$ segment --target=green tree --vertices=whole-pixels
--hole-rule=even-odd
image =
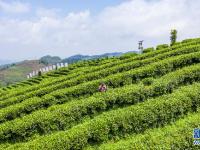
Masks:
[[[176,29],[172,29],[171,32],[170,41],[171,39],[171,46],[175,44],[177,39],[177,30]]]
[[[41,57],[39,61],[41,63],[45,64],[46,65],[51,64],[55,64],[61,62],[61,58],[57,56],[53,56],[47,55],[48,56]]]

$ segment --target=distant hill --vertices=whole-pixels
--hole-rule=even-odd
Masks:
[[[75,63],[82,60],[89,60],[102,58],[109,57],[113,57],[120,56],[124,54],[132,52],[137,53],[137,51],[130,51],[125,53],[119,52],[107,53],[99,55],[83,55],[79,54],[75,55],[62,59],[60,57],[56,56],[49,56],[51,55],[44,56],[39,60],[41,64],[42,63],[47,65],[50,64],[54,64],[59,63],[61,62],[70,64]]]
[[[86,60],[95,59],[107,57],[109,58],[110,57],[115,57],[123,55],[129,53],[138,53],[138,51],[130,51],[123,53],[121,52],[107,53],[100,55],[90,55],[92,56],[88,55],[76,55],[63,59],[62,62],[66,62],[70,64],[73,63],[75,63],[82,60]]]
[[[82,60],[88,60],[101,58],[108,57],[120,56],[124,54],[129,53],[129,52],[124,53],[120,52],[115,52],[113,53],[107,53],[100,55],[90,55],[92,56],[88,55],[82,55],[80,54],[69,57],[62,60],[62,62],[66,62],[70,64],[73,63],[75,63]],[[137,53],[137,51],[129,51],[132,52]]]
[[[34,70],[36,70],[40,68],[46,66],[38,61],[40,60],[27,60],[20,62],[11,64],[9,65],[4,65],[0,67],[0,84],[4,86],[17,82],[21,81],[25,79],[26,79],[26,74]]]
[[[56,56],[49,56],[51,55],[44,56],[39,60],[41,64],[42,63],[47,65],[50,64],[54,64],[59,63],[61,62],[70,64],[75,63],[82,60],[88,60],[101,58],[108,57],[119,56],[125,53],[119,52],[115,52],[113,53],[107,53],[100,55],[83,55],[79,54],[75,55],[62,59],[60,57]]]

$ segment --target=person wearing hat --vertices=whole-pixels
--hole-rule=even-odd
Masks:
[[[107,87],[105,83],[101,83],[99,87],[99,92],[106,92],[107,91]]]

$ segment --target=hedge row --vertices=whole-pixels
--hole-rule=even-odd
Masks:
[[[148,48],[147,48],[142,51],[142,53],[147,53],[155,51],[154,50],[154,48],[152,47]]]
[[[35,134],[46,134],[59,130],[64,130],[68,129],[74,125],[81,122],[85,117],[91,117],[100,113],[114,108],[131,105],[136,103],[145,101],[148,98],[158,96],[165,94],[170,93],[180,86],[196,81],[200,81],[200,76],[199,78],[200,70],[200,64],[182,69],[168,74],[158,79],[155,79],[151,86],[137,85],[130,85],[125,87],[112,90],[104,94],[98,94],[89,98],[71,102],[66,104],[51,107],[47,110],[41,110],[26,116],[0,125],[0,138],[2,142],[9,141],[22,141],[26,139]],[[12,112],[11,109],[9,115],[17,116],[19,112],[15,112],[14,107]]]
[[[159,55],[157,57],[137,62],[132,62],[124,64],[97,72],[88,74],[89,75],[82,76],[78,76],[80,77],[73,80],[64,82],[60,84],[54,85],[56,86],[51,86],[47,88],[38,89],[38,90],[24,95],[19,97],[15,97],[5,101],[0,101],[0,108],[2,108],[10,105],[11,104],[21,102],[25,99],[30,98],[28,97],[38,96],[40,97],[51,92],[52,91],[56,90],[62,87],[62,88],[74,86],[80,83],[84,82],[101,78],[110,75],[108,74],[113,74],[118,72],[122,72],[128,70],[129,70],[142,66],[146,65],[152,62],[154,62],[167,58],[171,56],[175,56],[183,53],[184,54],[195,52],[200,50],[200,46],[192,46],[182,50],[178,50],[174,52],[169,52],[165,54]],[[94,84],[97,86],[99,85]],[[96,91],[96,88],[95,89]]]
[[[64,103],[75,98],[79,98],[81,96],[89,96],[97,92],[97,89],[99,81],[97,80],[95,81],[89,82],[76,86],[72,88],[60,90],[44,96],[44,97],[40,98],[36,97],[34,98],[28,99],[20,103],[0,110],[1,117],[0,118],[1,122],[7,120],[11,120],[19,116],[24,113],[27,114],[33,111],[41,108],[45,108],[55,104],[59,104]],[[147,77],[152,77],[161,76],[178,68],[182,68],[182,67],[200,62],[200,52],[196,52],[198,53],[195,53],[184,55],[179,56],[158,62],[155,63],[140,69],[138,69],[124,73],[105,78],[103,81],[108,85],[114,88],[134,83],[137,81]],[[12,112],[14,112],[14,116],[13,114]]]
[[[175,45],[168,48],[160,49],[161,50],[156,50],[152,52],[144,54],[137,56],[138,60],[140,60],[144,59],[148,57],[153,57],[159,54],[170,51],[178,49],[192,45],[196,45],[200,43],[200,39],[193,39],[193,41],[186,43],[184,43],[180,45]]]
[[[156,48],[156,50],[167,48],[170,46],[167,44],[161,44],[163,45],[158,45]]]
[[[38,97],[38,93],[35,94],[35,93],[29,93],[25,95],[21,97],[20,96],[20,100],[19,98],[15,98],[7,100],[8,101],[1,101],[0,104],[1,104],[0,106],[1,108],[10,105],[8,104],[12,104],[16,102],[21,102],[24,98],[25,97],[28,95],[28,97],[32,97],[36,95],[37,94]],[[41,95],[45,95],[45,91],[44,90],[40,91],[44,93],[40,93],[39,97]],[[154,65],[155,68],[156,66],[156,65],[160,66],[162,62],[159,62],[159,63]],[[73,81],[69,82],[67,82],[69,85],[68,85],[69,87],[71,82],[72,83],[75,81]],[[144,68],[148,71],[149,69],[148,67]],[[135,71],[140,71],[144,72],[142,69],[141,70],[137,70]],[[96,83],[95,85],[97,88],[98,84],[98,83]],[[96,91],[96,88],[94,88],[93,91]],[[127,72],[126,75],[127,73],[129,74],[132,72]],[[169,61],[167,60],[166,60],[165,63]],[[186,58],[188,59],[189,58],[190,60],[190,57]],[[155,58],[154,62],[156,60]],[[150,68],[152,68],[151,65]],[[84,80],[81,78],[80,78],[80,79]],[[188,56],[187,54],[186,57]],[[153,71],[155,70],[150,70]],[[65,88],[64,91],[66,90]],[[179,55],[178,57],[180,57]],[[151,61],[153,61],[152,59]],[[128,67],[130,67],[129,65]],[[99,80],[98,82],[100,82]],[[134,71],[133,72],[134,74]]]
[[[69,149],[81,149],[89,145],[99,144],[107,141],[125,136],[126,134],[139,133],[143,132],[147,129],[151,128],[160,127],[166,124],[176,120],[184,116],[189,112],[196,112],[200,104],[200,84],[193,84],[195,85],[183,87],[177,91],[171,94],[165,96],[150,100],[144,103],[141,103],[137,105],[111,111],[98,116],[91,120],[83,123],[74,127],[67,131],[63,131],[59,132],[49,135],[37,138],[36,139],[26,143],[18,144],[12,146],[7,149],[16,149],[24,149],[22,150],[31,149]]]
[[[39,88],[38,84],[34,84],[36,85],[29,87],[25,86],[25,87],[18,89],[20,90],[16,89],[15,89],[7,91],[8,92],[4,95],[0,97],[0,100],[5,100],[13,96],[18,96],[16,95],[24,94],[26,92],[30,92],[28,91],[34,90]],[[58,80],[57,78],[53,78],[49,79],[49,76],[45,74],[43,79],[40,83],[39,85],[43,86],[44,84],[44,83],[48,82],[49,84],[47,85],[52,85],[55,83],[53,82]],[[71,72],[75,71],[73,70],[71,71],[69,71],[69,75],[72,77],[76,77],[76,75],[75,74],[71,75]],[[34,79],[36,79],[39,77],[27,80],[28,81],[30,81]],[[53,73],[47,73],[50,74],[48,75],[52,74],[53,77]],[[81,70],[81,68],[78,68],[78,70]],[[77,69],[74,70],[77,71]],[[65,78],[63,77],[62,77],[60,78]]]
[[[70,73],[66,76],[55,75],[59,77],[60,78],[55,77],[52,73],[51,79],[50,77],[45,77],[42,82],[39,83],[41,84],[35,84],[34,86],[22,88],[21,87],[18,91],[17,89],[14,91],[10,91],[5,95],[0,98],[0,100],[7,100],[8,98],[20,95],[24,95],[24,93],[27,93],[32,91],[37,90],[40,88],[50,86],[55,84],[66,80],[69,79],[76,77],[82,73],[82,71],[86,68],[78,68],[78,70],[74,70],[78,73],[74,73],[73,71],[69,72]]]
[[[191,114],[186,117],[183,119],[178,120],[174,125],[169,125],[163,128],[159,128],[151,130],[149,130],[143,134],[135,135],[132,136],[128,138],[115,143],[109,143],[99,146],[101,147],[95,148],[91,147],[87,149],[90,150],[95,149],[98,150],[134,150],[132,149],[136,150],[157,149],[164,149],[162,150],[169,149],[177,149],[175,150],[182,149],[188,149],[199,150],[199,145],[195,145],[194,143],[194,139],[192,134],[194,129],[200,127],[200,112],[192,114]]]
[[[152,53],[140,55],[141,56],[137,56],[133,58],[127,59],[120,61],[115,61],[111,63],[105,64],[107,65],[103,65],[99,68],[100,67],[96,67],[96,70],[112,67],[112,66],[117,65],[119,64],[128,62],[136,60],[141,60],[143,59],[152,57],[165,52],[171,51],[171,49],[170,48],[166,48],[168,49],[158,50]],[[27,92],[38,89],[42,87],[48,86],[53,84],[53,85],[57,83],[61,82],[65,80],[70,79],[70,78],[60,78],[58,80],[52,81],[50,80],[46,83],[41,83],[41,85],[36,86],[20,91],[22,92],[17,91],[13,93],[12,92],[10,96],[7,96],[8,99],[11,96],[23,94],[26,92]],[[184,46],[193,45],[189,43],[185,43],[187,44],[184,44],[180,46],[173,47],[174,50],[180,48]],[[91,69],[90,69],[85,72],[85,73],[87,72],[91,73],[91,72],[96,71]],[[195,44],[198,44],[199,40],[195,40],[195,38],[193,42],[190,43],[194,43],[194,41],[196,41]],[[74,77],[79,73],[75,74],[75,76],[70,77]],[[5,98],[6,97],[2,98],[5,99]],[[81,72],[83,72],[82,70]]]

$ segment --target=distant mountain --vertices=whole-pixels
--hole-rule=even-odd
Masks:
[[[82,55],[80,54],[69,57],[62,60],[62,62],[66,62],[70,64],[73,63],[83,60],[88,60],[101,58],[108,57],[120,56],[124,54],[132,52],[137,53],[136,51],[128,51],[130,52],[123,53],[121,52],[107,53],[100,55],[91,55],[93,56],[86,55]]]
[[[37,70],[45,66],[45,65],[40,63],[39,60],[25,60],[25,61],[14,63],[7,65],[1,65],[0,68],[0,85],[7,86],[7,85],[15,83],[26,79],[26,74],[27,74],[33,71],[33,70]]]
[[[71,64],[82,60],[88,60],[101,58],[106,57],[120,56],[121,55],[125,53],[117,52],[113,52],[115,53],[107,53],[100,55],[91,55],[93,56],[86,55],[82,55],[80,54],[71,56],[67,58],[63,59],[60,59],[62,58],[56,56],[52,56],[48,55],[41,58],[40,59],[39,61],[44,64],[48,65],[49,64],[54,64],[62,62]]]
[[[86,55],[82,55],[78,54],[78,55],[71,56],[62,60],[62,62],[65,62],[66,64],[66,62],[70,64],[77,62],[81,60],[86,60],[90,58],[90,56]]]

